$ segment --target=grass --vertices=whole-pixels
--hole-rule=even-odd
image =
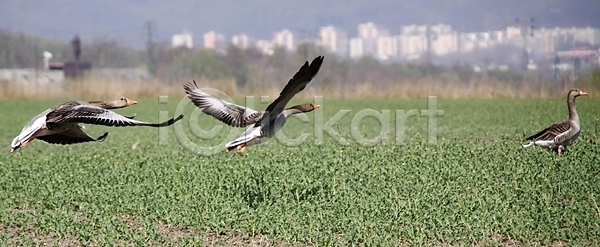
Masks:
[[[114,128],[86,125],[86,131],[96,136],[108,131],[108,138],[102,143],[89,143],[66,146],[52,145],[36,140],[15,154],[8,154],[8,144],[30,118],[62,100],[16,101],[1,101],[0,142],[6,143],[6,152],[0,153],[0,243],[4,245],[153,245],[307,245],[330,246],[366,245],[385,246],[420,245],[560,245],[587,246],[600,244],[600,152],[596,145],[600,139],[600,102],[594,98],[579,98],[577,103],[583,127],[579,140],[560,158],[540,148],[521,148],[521,140],[552,123],[568,118],[563,97],[555,99],[478,99],[438,99],[437,108],[445,112],[438,120],[437,145],[427,143],[427,118],[418,115],[405,120],[405,137],[402,143],[395,143],[396,110],[427,110],[427,98],[405,99],[323,100],[321,109],[306,115],[311,123],[303,123],[297,118],[290,120],[282,132],[292,139],[304,133],[310,134],[307,141],[297,146],[282,145],[275,140],[248,148],[245,155],[225,154],[221,143],[244,131],[235,129],[229,138],[226,128],[212,140],[193,136],[194,126],[209,130],[220,123],[187,107],[182,125],[159,130],[150,128]],[[354,144],[350,125],[360,110],[369,108],[377,111],[390,110],[389,143],[366,146]],[[159,121],[159,111],[175,112],[179,98],[172,97],[167,104],[158,104],[157,99],[141,99],[139,105],[117,111],[126,115],[137,113],[136,120]],[[330,127],[351,143],[343,146],[325,132],[321,144],[315,144],[315,122],[320,116],[325,122],[344,108],[351,111]],[[354,124],[366,139],[376,138],[380,131],[378,122],[370,117]],[[175,135],[178,127],[191,141],[181,145]],[[210,156],[198,155],[198,150],[218,153]],[[264,109],[267,104],[257,104],[256,109]]]
[[[579,87],[594,95],[600,93],[598,80],[586,74],[579,81],[570,81],[565,79],[558,81],[550,81],[534,77],[521,81],[500,81],[483,77],[474,78],[468,81],[462,81],[457,78],[451,78],[441,79],[432,77],[412,78],[408,77],[398,81],[394,80],[372,81],[368,80],[357,82],[350,82],[344,81],[334,82],[326,75],[318,77],[308,87],[303,95],[326,95],[332,98],[348,99],[363,98],[424,98],[430,95],[435,95],[441,98],[451,99],[472,98],[482,99],[505,98],[533,98],[564,97],[570,89]],[[185,78],[127,79],[111,76],[89,75],[78,78],[67,78],[63,83],[35,83],[27,80],[9,81],[0,81],[0,100],[16,99],[25,100],[55,99],[66,98],[90,99],[113,98],[117,94],[129,97],[140,98],[156,97],[158,91],[162,95],[182,95],[182,84],[191,79]],[[272,83],[263,79],[254,79],[244,87],[238,87],[234,79],[210,80],[203,78],[195,79],[201,87],[217,89],[229,95],[269,95],[276,96],[287,81],[283,80],[278,83]],[[295,73],[294,69],[288,73]]]

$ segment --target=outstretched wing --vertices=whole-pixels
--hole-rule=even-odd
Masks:
[[[549,141],[553,140],[558,136],[562,134],[567,133],[571,128],[571,124],[567,121],[562,122],[556,123],[533,135],[527,138],[526,140],[530,140],[537,141],[544,140]]]
[[[303,90],[306,86],[316,75],[318,73],[323,62],[324,56],[317,56],[309,65],[308,60],[299,70],[289,81],[280,93],[279,97],[268,106],[265,112],[265,116],[261,119],[261,123],[256,123],[257,126],[264,122],[268,122],[275,119],[285,108],[288,102],[298,93]]]
[[[162,127],[168,126],[183,118],[183,114],[176,118],[172,118],[167,121],[160,123],[151,123],[132,119],[119,114],[113,111],[90,105],[79,105],[64,111],[57,110],[48,113],[46,121],[47,125],[66,123],[82,123],[100,125],[120,127],[127,126],[139,126]]]
[[[187,82],[184,86],[186,93],[193,103],[205,113],[228,125],[235,127],[244,127],[258,122],[263,114],[252,109],[231,103],[210,95],[198,88],[197,84],[194,80],[193,82]]]
[[[72,128],[70,128],[65,131],[48,135],[38,136],[36,138],[52,144],[59,144],[63,145],[80,143],[96,141],[94,142],[102,142],[107,137],[108,133],[107,131],[102,135],[96,138],[90,136],[82,130],[80,126],[75,123]]]

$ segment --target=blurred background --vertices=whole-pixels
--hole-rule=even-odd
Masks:
[[[309,94],[343,98],[352,97],[422,97],[430,95],[452,98],[534,97],[563,96],[570,87],[581,87],[592,93],[600,88],[599,56],[600,52],[600,1],[537,0],[525,1],[429,0],[417,1],[365,0],[343,1],[294,0],[286,1],[188,1],[167,2],[152,0],[87,2],[72,0],[55,1],[5,0],[0,3],[0,98],[109,97],[126,94],[130,96],[183,95],[181,84],[195,79],[202,87],[217,88],[229,94],[276,94],[304,62],[320,55],[326,56],[323,68],[308,90]]]

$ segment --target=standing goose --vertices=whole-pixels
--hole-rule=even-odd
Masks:
[[[565,150],[567,146],[579,136],[580,130],[580,122],[578,114],[576,110],[575,99],[580,96],[585,96],[588,94],[578,89],[573,89],[568,92],[567,102],[569,113],[569,120],[557,123],[556,123],[531,136],[526,139],[527,143],[522,146],[524,147],[528,147],[535,144],[535,145],[550,149],[557,153],[559,157]]]
[[[176,119],[171,119],[162,123],[152,123],[134,120],[133,117],[124,116],[110,110],[121,108],[137,104],[136,101],[123,97],[106,101],[71,101],[60,104],[46,110],[39,114],[28,122],[23,128],[20,134],[14,138],[11,144],[11,153],[24,146],[36,138],[52,144],[61,144],[63,145],[95,141],[100,142],[107,138],[108,132],[96,138],[94,138],[85,133],[79,123],[120,127],[123,126],[142,126],[161,127],[168,126],[181,119],[183,115],[178,116]]]
[[[269,105],[264,113],[245,107],[228,102],[208,94],[199,89],[195,82],[189,82],[184,84],[184,88],[191,101],[206,114],[210,115],[226,124],[235,127],[244,127],[249,126],[245,132],[239,137],[233,141],[226,144],[227,152],[235,148],[240,153],[244,152],[245,148],[250,145],[261,143],[273,137],[283,126],[289,116],[303,112],[309,112],[320,107],[319,105],[309,103],[298,105],[285,109],[285,107],[292,97],[304,89],[309,82],[314,78],[320,69],[324,58],[323,56],[318,56],[309,64],[307,60],[296,74],[291,78],[280,94],[278,98]]]

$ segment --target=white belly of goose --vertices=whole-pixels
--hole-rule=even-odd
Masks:
[[[554,148],[558,146],[555,142],[554,140],[539,140],[532,143],[534,144],[541,147],[550,148]]]

